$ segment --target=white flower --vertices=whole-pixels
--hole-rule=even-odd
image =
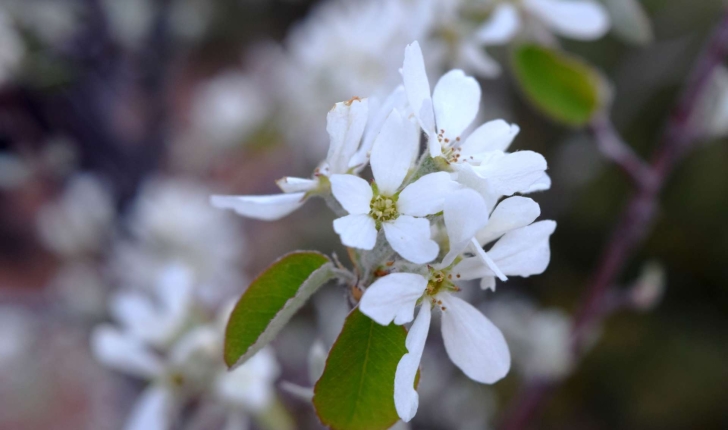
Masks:
[[[20,36],[14,27],[11,17],[0,7],[0,87],[6,81],[10,79],[21,65],[22,58],[25,53],[25,47]]]
[[[284,43],[284,48],[267,74],[272,77],[270,92],[274,94],[280,105],[280,125],[292,147],[302,146],[306,148],[317,147],[324,141],[319,125],[319,120],[335,101],[347,99],[354,95],[383,99],[398,84],[400,77],[397,71],[399,55],[406,44],[412,40],[424,38],[430,31],[432,21],[430,1],[389,0],[341,1],[319,1],[302,22],[293,25]]]
[[[89,174],[79,174],[72,178],[60,198],[56,201],[45,205],[40,211],[37,221],[40,236],[44,243],[52,250],[66,257],[80,257],[100,251],[104,246],[109,237],[115,214],[114,204],[109,191],[99,179]]]
[[[113,271],[122,285],[138,288],[153,289],[160,275],[171,264],[181,264],[191,271],[198,298],[215,303],[228,298],[230,293],[242,282],[239,267],[245,256],[245,240],[234,216],[213,209],[208,205],[209,191],[203,184],[186,180],[163,178],[157,178],[145,183],[131,209],[127,222],[129,237],[124,237],[115,244],[112,265]]]
[[[327,115],[327,129],[330,139],[330,145],[326,161],[315,173],[313,179],[286,177],[276,182],[284,194],[257,196],[226,196],[216,195],[211,197],[211,202],[214,207],[225,209],[231,209],[243,216],[270,221],[279,219],[291,213],[303,205],[307,198],[307,194],[321,187],[321,180],[329,175],[346,173],[355,166],[350,166],[350,162],[359,149],[360,143],[366,127],[368,115],[368,100],[355,98],[347,102],[341,102],[336,104]]]
[[[228,423],[246,419],[245,414],[258,412],[269,406],[274,398],[273,381],[279,376],[279,369],[271,349],[264,349],[234,371],[228,372],[223,362],[221,354],[223,340],[224,324],[231,308],[223,310],[217,321],[188,328],[191,321],[192,288],[179,268],[171,268],[166,279],[161,280],[156,300],[140,294],[127,292],[116,296],[112,302],[112,314],[120,324],[120,328],[106,323],[94,329],[91,338],[91,348],[97,359],[106,365],[131,376],[150,381],[150,386],[142,393],[124,427],[129,430],[165,430],[171,428],[176,416],[187,400],[207,394],[226,407]]]
[[[529,378],[550,379],[562,378],[567,375],[572,368],[573,360],[571,345],[571,334],[572,322],[570,317],[563,311],[556,309],[540,309],[527,300],[507,299],[489,303],[486,309],[486,313],[502,330],[511,348],[516,369],[524,376]]]
[[[388,117],[373,145],[370,162],[374,178],[373,186],[356,175],[331,175],[332,194],[349,214],[334,221],[334,230],[339,234],[344,245],[366,250],[374,249],[378,230],[382,229],[387,240],[394,250],[407,260],[419,264],[430,262],[437,256],[440,247],[431,239],[430,222],[424,217],[443,211],[446,196],[461,187],[445,172],[430,173],[399,190],[418,152],[418,138],[415,125],[400,115],[396,108]]]
[[[579,40],[594,40],[600,38],[609,30],[611,23],[606,9],[598,2],[594,0],[525,0],[518,2],[501,2],[496,4],[490,19],[475,32],[475,39],[485,45],[496,45],[506,43],[513,39],[524,26],[535,24],[534,19],[541,25],[557,35]],[[536,33],[540,29],[533,29]]]
[[[487,255],[492,261],[493,265],[482,265],[482,258],[476,257],[465,258],[458,262],[453,270],[459,274],[462,280],[481,279],[481,287],[485,289],[495,289],[495,276],[504,280],[502,275],[526,277],[543,273],[550,261],[549,239],[556,226],[554,221],[548,220],[533,222],[540,214],[540,209],[534,201],[525,197],[515,196],[504,200],[497,206],[491,215],[487,225],[476,233],[478,245],[484,246],[496,240],[498,241],[488,250]],[[498,270],[494,270],[494,265]]]
[[[191,115],[193,131],[200,134],[198,138],[202,141],[226,147],[241,143],[244,138],[262,124],[270,112],[270,102],[252,77],[237,71],[229,71],[220,74],[199,86],[195,91]]]
[[[506,376],[510,367],[510,354],[503,335],[490,321],[471,305],[452,294],[460,289],[452,283],[455,274],[447,269],[439,270],[431,269],[428,277],[412,273],[393,273],[377,280],[367,289],[359,305],[362,312],[380,324],[387,325],[393,322],[400,325],[413,320],[415,307],[421,301],[422,306],[406,338],[407,352],[399,362],[395,376],[394,400],[398,415],[406,422],[412,419],[417,411],[419,400],[414,383],[429,329],[432,308],[437,307],[442,311],[442,335],[448,356],[469,378],[481,383],[493,383]]]

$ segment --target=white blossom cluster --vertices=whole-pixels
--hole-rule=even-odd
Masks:
[[[224,328],[231,307],[226,308],[216,317],[208,315],[196,300],[192,273],[183,266],[171,264],[161,275],[152,291],[124,289],[113,295],[110,301],[110,312],[115,324],[106,323],[94,328],[91,340],[92,351],[102,363],[125,374],[149,382],[130,414],[124,429],[130,430],[163,430],[172,428],[187,402],[198,398],[204,403],[224,406],[226,428],[240,428],[248,423],[249,415],[261,413],[273,403],[275,398],[273,382],[281,372],[271,349],[265,349],[244,365],[229,373],[221,358]]]
[[[442,314],[443,339],[449,357],[469,378],[482,383],[492,383],[504,377],[510,368],[510,354],[502,333],[472,305],[457,297],[460,281],[479,280],[483,289],[495,289],[496,278],[506,282],[509,276],[528,276],[542,273],[550,262],[549,238],[556,226],[553,221],[536,221],[541,212],[537,202],[520,195],[550,188],[546,161],[540,154],[530,151],[507,152],[520,128],[501,120],[487,122],[466,133],[478,114],[482,90],[476,80],[457,69],[444,74],[431,91],[420,46],[416,41],[407,47],[401,72],[403,82],[378,109],[370,109],[368,99],[355,98],[335,105],[326,118],[331,147],[326,158],[310,178],[284,178],[277,182],[283,194],[263,196],[212,196],[212,205],[233,210],[244,216],[266,220],[278,219],[296,210],[311,196],[325,197],[340,217],[332,225],[344,245],[353,250],[359,288],[365,290],[358,307],[380,325],[413,323],[406,340],[407,351],[396,369],[394,400],[401,419],[408,421],[417,413],[418,395],[413,387],[434,309]],[[372,169],[372,183],[360,177],[367,164]],[[426,150],[419,154],[422,131],[426,137]],[[415,307],[421,308],[415,320]]]

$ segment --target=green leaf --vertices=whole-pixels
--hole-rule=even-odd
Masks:
[[[236,305],[230,316],[225,333],[224,358],[227,365],[231,368],[239,366],[264,346],[269,343],[294,314],[318,288],[334,277],[333,265],[325,255],[311,251],[289,253],[274,263],[253,281]]]
[[[403,327],[394,325],[382,326],[363,314],[356,308],[348,316],[341,333],[330,351],[324,372],[314,388],[313,402],[319,417],[324,424],[335,430],[369,430],[388,429],[399,420],[394,403],[394,378],[397,366],[402,357],[407,351],[405,345],[406,331]]]
[[[586,63],[562,52],[546,47],[526,43],[516,48],[513,54],[512,63],[514,74],[524,94],[541,112],[553,119],[571,126],[580,126],[586,124],[602,106],[606,95],[605,86],[599,73]]]

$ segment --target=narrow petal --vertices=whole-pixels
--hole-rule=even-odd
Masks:
[[[520,129],[516,124],[509,124],[505,121],[500,119],[487,122],[472,132],[461,146],[461,157],[467,160],[470,156],[477,157],[483,152],[496,151],[506,151],[515,137],[519,133]]]
[[[281,190],[285,193],[307,192],[313,189],[318,185],[318,181],[314,179],[310,179],[293,177],[284,177],[276,181],[276,183]]]
[[[485,226],[488,222],[488,210],[481,196],[473,190],[467,188],[455,192],[446,199],[444,207],[444,220],[449,241],[450,247],[448,253],[440,264],[444,267],[449,266],[457,256],[463,252],[477,232]]]
[[[438,213],[444,209],[445,199],[454,192],[462,188],[457,182],[453,181],[447,172],[437,172],[425,175],[409,185],[399,194],[397,205],[398,211],[403,214],[421,217]]]
[[[424,264],[430,262],[435,259],[439,251],[439,247],[436,242],[431,239],[431,232],[429,220],[422,218],[416,218],[406,215],[402,215],[392,222],[386,222],[382,224],[386,238],[394,250],[401,256],[407,260],[416,264]]]
[[[491,384],[503,378],[509,372],[511,359],[509,350],[501,331],[481,313],[470,304],[450,294],[442,294],[437,297],[442,300],[444,309],[442,315],[442,334],[446,350],[451,360],[470,378],[478,382]]]
[[[222,209],[231,209],[243,216],[261,220],[272,221],[280,219],[286,216],[302,206],[305,201],[305,192],[258,196],[231,196],[213,195],[211,198],[211,203],[214,207]]]
[[[144,391],[141,395],[130,414],[128,419],[124,426],[124,430],[167,430],[171,428],[173,422],[174,402],[174,398],[173,394],[168,387],[160,385],[153,385]]]
[[[507,43],[514,37],[519,30],[521,25],[520,17],[516,8],[513,4],[507,3],[501,3],[496,7],[491,16],[475,33],[475,38],[480,42],[486,45],[499,45]]]
[[[536,202],[529,198],[518,196],[514,196],[501,201],[491,215],[487,225],[482,230],[478,231],[477,238],[480,244],[484,245],[491,242],[506,233],[512,230],[529,225],[540,215],[540,207]]]
[[[480,86],[474,78],[468,76],[461,70],[452,70],[441,77],[434,89],[432,101],[434,108],[437,127],[437,131],[443,134],[443,138],[454,144],[456,140],[475,118],[478,112],[481,94]]]
[[[542,177],[547,167],[546,161],[542,155],[532,151],[521,151],[513,153],[507,154],[492,161],[473,168],[477,175],[486,180],[492,193],[509,196],[515,193],[527,190],[538,180]]]
[[[92,352],[97,359],[104,364],[117,370],[134,376],[150,380],[162,372],[163,365],[159,357],[155,354],[136,338],[125,334],[110,325],[102,325],[92,332],[90,344]]]
[[[408,353],[403,356],[399,363],[395,374],[394,391],[395,406],[398,414],[403,421],[408,422],[413,418],[417,411],[419,402],[419,396],[415,389],[414,384],[421,359],[430,325],[431,317],[431,310],[429,302],[425,302],[421,308],[415,321],[409,331],[406,340],[406,345]]]
[[[359,305],[361,312],[368,316],[376,322],[382,325],[389,325],[393,320],[398,326],[412,321],[417,300],[421,297],[427,285],[427,280],[421,275],[410,273],[393,273],[377,280],[368,287],[363,296]]]
[[[494,273],[496,277],[502,281],[507,281],[507,277],[489,255],[483,249],[478,243],[476,238],[473,238],[470,243],[471,248],[476,255],[476,258],[480,259],[483,264],[490,269]]]
[[[543,21],[555,32],[563,36],[581,40],[593,40],[604,36],[609,29],[611,24],[608,13],[604,7],[596,1],[592,0],[524,0],[524,6],[532,13],[537,16]]]
[[[410,133],[408,129],[411,125],[408,120],[402,117],[398,110],[394,109],[385,122],[373,145],[370,162],[374,179],[381,193],[388,196],[394,195],[410,169],[411,163],[419,149],[419,135]]]
[[[418,42],[416,41],[406,47],[403,66],[401,72],[405,89],[409,103],[415,115],[418,119],[424,131],[428,134],[434,133],[434,113],[432,107],[430,87],[426,72],[424,60],[422,52]]]
[[[550,258],[549,238],[554,231],[556,226],[554,221],[547,220],[534,223],[528,226],[507,233],[490,249],[489,254],[504,273],[511,275],[525,277],[542,273],[548,266]]]
[[[350,160],[356,152],[364,132],[368,116],[368,99],[355,99],[345,102],[336,103],[327,115],[327,131],[330,137],[330,146],[327,156],[327,160],[331,172],[339,174],[346,173]]]
[[[362,178],[352,175],[337,175],[330,176],[332,193],[346,211],[351,214],[365,214],[369,213],[373,194],[371,186]]]
[[[350,215],[334,220],[333,225],[335,232],[340,235],[341,240],[344,245],[350,247],[367,250],[373,249],[376,242],[377,232],[375,222],[369,215],[363,214]]]

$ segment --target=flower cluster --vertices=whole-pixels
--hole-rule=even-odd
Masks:
[[[356,98],[335,105],[326,118],[331,145],[326,159],[310,179],[285,178],[277,182],[284,194],[267,196],[212,196],[212,205],[233,209],[242,215],[265,220],[277,219],[297,209],[309,196],[323,196],[341,216],[332,225],[344,245],[350,248],[356,268],[357,288],[364,291],[359,304],[360,310],[381,325],[414,323],[406,339],[407,352],[397,367],[394,395],[397,410],[402,420],[409,421],[417,411],[418,396],[413,387],[434,309],[442,313],[443,340],[451,360],[472,380],[490,384],[504,377],[510,367],[510,354],[503,335],[484,315],[458,296],[459,282],[479,279],[483,288],[495,289],[496,278],[506,282],[509,276],[528,276],[542,273],[550,261],[549,238],[556,226],[553,221],[535,221],[540,214],[539,205],[528,197],[516,196],[550,188],[546,161],[540,154],[530,151],[506,152],[520,128],[501,120],[486,122],[467,134],[478,113],[481,93],[478,81],[455,69],[441,77],[431,92],[421,49],[416,41],[406,48],[402,73],[403,82],[376,111],[370,112],[368,100]],[[370,182],[360,176],[368,162],[374,180]],[[420,136],[425,132],[427,150],[420,154]],[[415,320],[414,313],[417,306],[420,310]]]
[[[260,413],[271,406],[275,397],[273,383],[280,371],[272,351],[267,349],[233,372],[227,372],[219,352],[222,348],[224,326],[229,313],[229,308],[214,319],[206,318],[195,299],[192,273],[182,265],[169,265],[160,276],[153,291],[121,290],[110,299],[110,312],[116,324],[102,324],[94,329],[91,340],[91,348],[98,360],[108,366],[134,377],[151,382],[130,414],[125,428],[131,430],[171,428],[186,402],[200,398],[225,406],[225,420],[229,428],[238,428],[246,423],[247,415]]]

